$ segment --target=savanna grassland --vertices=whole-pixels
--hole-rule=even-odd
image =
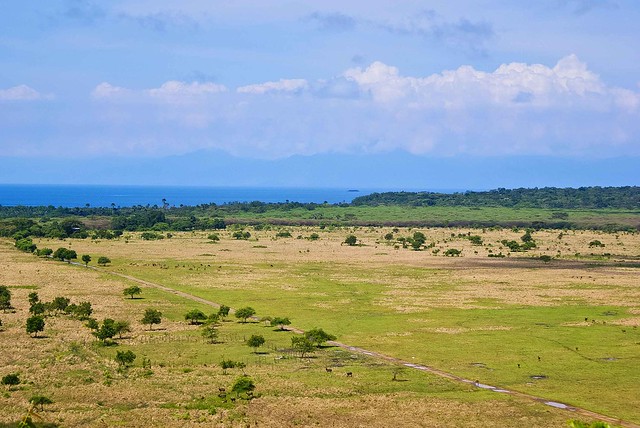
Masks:
[[[0,284],[9,288],[14,309],[0,314],[0,375],[19,373],[21,384],[2,387],[0,423],[11,424],[25,415],[32,395],[45,395],[54,402],[37,412],[46,422],[64,426],[467,426],[563,426],[577,415],[521,397],[492,392],[333,346],[322,347],[303,357],[290,350],[293,331],[280,331],[263,321],[240,322],[232,315],[220,323],[217,344],[203,340],[199,327],[186,322],[183,314],[194,308],[210,314],[218,307],[145,284],[138,298],[123,297],[123,289],[137,283],[118,273],[236,308],[252,306],[259,317],[289,317],[294,327],[304,330],[319,327],[337,336],[337,341],[417,364],[433,367],[462,377],[580,407],[640,425],[640,328],[640,234],[625,232],[573,231],[532,231],[536,247],[524,252],[510,251],[502,241],[521,242],[524,230],[498,229],[424,229],[291,227],[259,230],[248,228],[250,239],[233,239],[231,231],[217,231],[220,241],[211,241],[207,232],[181,232],[160,240],[142,240],[139,233],[128,232],[114,240],[68,239],[33,239],[39,248],[69,248],[92,257],[88,268],[16,251],[13,240],[0,240]],[[28,294],[35,291],[44,302],[64,295],[74,302],[91,301],[95,319],[129,320],[132,329],[110,346],[101,345],[84,323],[65,315],[47,316],[45,330],[36,339],[24,331],[29,309]],[[231,400],[221,397],[244,372],[255,382],[254,398]],[[139,322],[146,308],[160,309],[164,319],[151,330]],[[131,350],[138,356],[130,369],[119,368],[114,358],[117,351]],[[420,230],[427,238],[420,251],[414,251],[400,239]],[[244,343],[250,335],[261,334],[267,341],[255,351]],[[247,367],[223,370],[218,363],[225,358],[244,363]],[[99,256],[109,256],[111,264],[93,269]],[[355,246],[343,244],[350,233],[358,238]],[[449,249],[461,250],[460,256],[444,256]],[[292,237],[276,237],[286,229]]]

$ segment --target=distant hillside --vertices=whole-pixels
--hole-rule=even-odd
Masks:
[[[541,188],[498,189],[484,192],[469,192],[448,194],[428,192],[394,192],[376,193],[355,198],[351,205],[359,206],[399,205],[404,206],[446,206],[531,208],[554,209],[640,209],[640,186],[627,186],[625,187],[596,187],[562,188],[549,187]]]

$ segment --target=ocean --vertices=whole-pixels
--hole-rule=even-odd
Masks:
[[[232,202],[249,202],[253,201],[270,202],[297,202],[334,203],[351,202],[355,197],[383,191],[385,189],[352,189],[310,188],[230,187],[159,186],[126,185],[34,185],[0,184],[0,206],[32,206],[83,207],[87,205],[93,207],[123,207],[139,205],[163,206],[163,198],[171,206],[189,206],[212,203],[221,204]]]

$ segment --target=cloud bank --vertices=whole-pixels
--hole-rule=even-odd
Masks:
[[[217,149],[242,157],[271,158],[328,153],[370,154],[397,151],[438,156],[471,155],[548,155],[572,157],[640,156],[640,91],[608,85],[574,55],[568,55],[553,65],[508,63],[488,72],[467,65],[426,76],[404,76],[397,67],[380,62],[348,69],[339,75],[317,80],[283,79],[229,88],[218,83],[169,81],[152,88],[125,88],[106,81],[95,86],[84,111],[76,113],[79,125],[70,128],[52,122],[45,128],[51,132],[39,143],[29,142],[28,151],[44,154],[62,140],[78,155],[157,155],[181,154],[202,149]],[[25,85],[0,91],[0,100],[40,99],[42,95]],[[4,154],[15,154],[7,147]]]

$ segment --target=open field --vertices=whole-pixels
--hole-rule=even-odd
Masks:
[[[500,240],[519,240],[524,231],[498,230],[470,231],[481,236],[483,245],[471,245],[466,229],[422,229],[430,248],[418,252],[403,247],[396,237],[411,235],[415,230],[382,228],[324,229],[289,227],[292,238],[276,238],[276,230],[252,230],[250,240],[232,240],[230,231],[219,232],[220,242],[209,241],[205,232],[174,234],[171,239],[144,241],[134,232],[115,240],[35,240],[39,248],[69,247],[94,259],[107,255],[113,263],[105,268],[234,307],[253,306],[259,316],[287,316],[301,329],[320,327],[338,336],[339,341],[491,384],[561,402],[640,424],[640,384],[636,381],[640,359],[640,234],[585,231],[543,231],[532,233],[538,247],[525,253],[509,253]],[[211,422],[229,426],[428,426],[483,426],[490,425],[564,426],[573,414],[549,406],[456,383],[429,374],[405,369],[392,381],[395,365],[328,346],[303,359],[287,351],[293,333],[277,331],[261,322],[222,322],[219,344],[204,343],[196,326],[186,324],[183,314],[194,307],[211,314],[215,308],[146,286],[139,300],[124,298],[121,290],[132,283],[115,275],[17,252],[9,239],[0,245],[0,285],[10,286],[15,312],[0,314],[5,330],[1,331],[0,374],[19,373],[24,383],[2,392],[0,422],[18,421],[28,407],[27,399],[35,394],[48,395],[54,401],[41,416],[61,426],[199,426]],[[43,339],[30,338],[23,329],[28,310],[27,294],[36,290],[43,301],[66,295],[74,302],[92,301],[95,318],[129,319],[133,330],[115,346],[101,347],[82,323],[64,316],[48,317]],[[245,362],[257,386],[255,400],[226,403],[217,396],[219,387],[229,388],[243,370],[231,368],[226,375],[217,364],[224,358]],[[143,310],[149,307],[161,309],[166,319],[152,332],[139,323]],[[131,350],[138,355],[134,368],[119,371],[113,357],[117,350]],[[254,333],[264,335],[268,343],[255,355],[243,340]],[[362,245],[350,247],[341,243],[352,232]],[[442,256],[451,247],[462,251],[462,257]],[[151,360],[151,369],[141,367],[142,356]],[[536,258],[542,254],[554,257],[548,264]],[[315,242],[307,239],[314,232],[320,236]],[[596,239],[605,247],[588,246]],[[501,252],[506,258],[488,258]],[[382,238],[393,232],[393,241]]]

